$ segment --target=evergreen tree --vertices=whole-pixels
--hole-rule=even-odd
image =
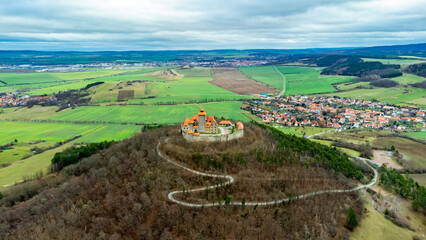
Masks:
[[[347,228],[351,231],[353,231],[358,224],[357,217],[353,208],[351,208],[347,211],[348,219],[347,217],[347,222],[345,226]]]

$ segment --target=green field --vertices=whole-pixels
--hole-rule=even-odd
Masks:
[[[213,79],[210,77],[185,77],[178,81],[163,83],[150,83],[147,87],[145,97],[150,96],[155,96],[155,98],[130,100],[129,103],[134,103],[138,104],[141,103],[148,105],[163,103],[188,103],[192,101],[203,102],[213,102],[219,100],[234,100],[244,98],[248,98],[248,96],[242,96],[232,92],[223,89],[209,83]]]
[[[95,125],[73,124],[51,123],[23,122],[0,122],[0,145],[2,145],[13,141],[16,139],[20,142],[27,142],[40,140],[51,141],[57,142],[66,140],[74,137],[78,135],[82,135],[91,131],[99,127]]]
[[[127,70],[121,69],[87,69],[84,71],[78,72],[56,73],[0,73],[0,80],[1,80],[11,85],[0,85],[0,92],[14,92],[24,90],[22,94],[37,95],[51,94],[66,90],[80,89],[91,83],[102,81],[106,82],[113,81],[133,81],[137,80],[146,81],[153,78],[147,75],[147,74],[158,70],[165,69],[165,67],[157,67],[155,68],[149,67],[147,68]]]
[[[200,108],[204,107],[208,115],[214,115],[218,117],[230,118],[240,120],[248,121],[248,118],[243,115],[243,110],[240,110],[241,102],[221,102],[219,103],[194,104],[178,105],[144,106],[108,106],[102,107],[88,106],[80,107],[63,112],[61,112],[50,118],[51,120],[70,121],[106,122],[122,123],[120,122],[132,123],[151,124],[155,123],[160,124],[172,124],[181,122],[184,119],[198,113]]]
[[[46,173],[51,163],[51,160],[56,152],[64,151],[66,149],[74,145],[72,141],[59,147],[51,150],[46,151],[40,154],[36,155],[24,160],[15,161],[11,165],[6,167],[0,168],[0,187],[3,186],[12,184],[23,181],[24,176],[30,176],[40,171]]]
[[[401,68],[404,68],[409,65],[414,64],[425,62],[426,62],[426,60],[424,59],[386,59],[368,58],[361,58],[365,61],[376,61],[380,62],[384,64],[397,64],[401,65]]]
[[[39,171],[46,171],[54,154],[59,151],[62,151],[76,143],[86,143],[106,141],[120,141],[131,136],[140,131],[142,126],[130,125],[93,125],[52,123],[14,122],[0,122],[0,145],[11,142],[17,139],[18,141],[11,149],[3,150],[0,154],[0,164],[11,164],[0,168],[0,186],[21,181],[23,176],[32,175]],[[80,135],[84,135],[71,142],[36,155],[30,149],[37,147],[43,149],[55,146],[56,142],[60,142]],[[31,157],[21,160],[24,156],[31,155]],[[32,141],[37,141],[41,140],[44,142],[32,143]]]
[[[34,106],[31,108],[24,107],[20,107],[6,108],[0,109],[0,121],[3,120],[43,120],[53,116],[53,115],[57,114],[58,107],[53,106],[45,107],[38,106]],[[68,110],[70,109],[65,109],[67,110],[60,111],[63,112]]]
[[[286,88],[285,95],[305,94],[309,94],[329,92],[334,92],[337,90],[331,85],[334,84],[352,81],[353,77],[343,76],[336,76],[320,75],[320,72],[318,68],[291,66],[277,66],[277,68],[286,78]],[[282,78],[276,70],[271,66],[261,66],[259,67],[245,67],[239,68],[239,70],[254,80],[258,81],[275,88],[281,90],[283,86],[283,82]]]
[[[337,96],[347,98],[353,98],[367,100],[371,100],[376,99],[376,100],[393,104],[400,105],[415,104],[421,106],[426,106],[426,94],[424,89],[409,87],[397,87],[393,88],[382,88],[364,89],[360,89],[344,92],[338,92],[330,94],[322,94],[320,95]]]
[[[37,83],[58,82],[63,81],[78,80],[82,80],[94,78],[98,78],[115,74],[123,73],[127,71],[121,70],[88,70],[80,72],[56,73],[0,73],[0,80],[9,84]]]
[[[403,76],[398,77],[390,79],[396,81],[400,84],[404,85],[416,83],[426,81],[426,78],[425,78],[411,74],[403,73]]]
[[[115,141],[120,141],[126,138],[130,137],[134,134],[141,131],[142,126],[132,125],[104,125],[94,130],[96,131],[91,132],[84,136],[76,140],[76,142],[89,143],[95,142],[110,141],[114,140]]]
[[[426,141],[426,131],[421,131],[419,132],[411,132],[403,133],[403,134],[411,137],[418,138],[422,139]]]

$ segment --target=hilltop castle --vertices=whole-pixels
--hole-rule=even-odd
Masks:
[[[197,115],[193,115],[192,119],[186,118],[184,121],[181,125],[181,131],[184,133],[193,133],[194,135],[198,135],[201,133],[218,133],[218,124],[214,117],[215,116],[209,116],[208,117],[204,110],[205,109],[201,109],[199,113]]]
[[[187,118],[182,122],[181,127],[181,132],[186,140],[191,142],[196,141],[206,141],[210,142],[217,141],[226,141],[242,137],[244,133],[244,126],[242,122],[237,122],[236,124],[232,124],[231,121],[222,120],[219,124],[213,116],[208,116],[203,108],[197,115],[193,115],[191,119]]]

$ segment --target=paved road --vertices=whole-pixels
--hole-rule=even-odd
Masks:
[[[372,167],[367,161],[372,162],[367,159],[362,158],[358,157],[353,157],[353,158],[366,164],[373,170],[375,175],[373,179],[369,184],[365,185],[361,185],[351,189],[335,189],[318,191],[300,195],[290,198],[286,198],[273,201],[261,202],[246,202],[244,205],[251,206],[259,205],[260,206],[272,205],[287,202],[294,200],[306,198],[322,194],[329,193],[344,193],[356,191],[365,188],[373,186],[376,182],[378,178],[378,174],[377,170]],[[212,186],[193,189],[187,190],[184,192],[196,192],[203,191],[207,189],[212,189],[225,186],[234,183],[234,177],[227,175],[214,174],[210,174],[194,170],[187,167],[177,162],[160,151],[161,142],[159,142],[156,148],[158,155],[162,158],[178,167],[182,168],[188,171],[198,175],[211,177],[222,178],[226,179],[227,181],[223,183]],[[168,194],[168,199],[173,202],[187,207],[204,207],[219,206],[225,203],[217,203],[219,202],[201,204],[197,203],[190,203],[178,200],[174,198],[175,194],[183,193],[184,191],[173,191]],[[229,205],[243,205],[241,202],[230,202]],[[167,142],[168,138],[164,141]]]
[[[282,96],[284,94],[286,85],[286,78],[276,67],[275,65],[274,68],[283,78],[283,89],[276,97],[278,98]]]

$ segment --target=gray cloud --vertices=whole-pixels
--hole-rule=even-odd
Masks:
[[[0,49],[71,50],[130,50],[163,49],[272,48],[348,47],[353,46],[366,46],[426,42],[426,16],[423,11],[426,0],[363,0],[343,0],[259,1],[247,0],[241,1],[209,0],[205,1],[195,0],[158,0],[154,1],[140,0],[75,0],[71,1],[59,0],[0,0]]]

